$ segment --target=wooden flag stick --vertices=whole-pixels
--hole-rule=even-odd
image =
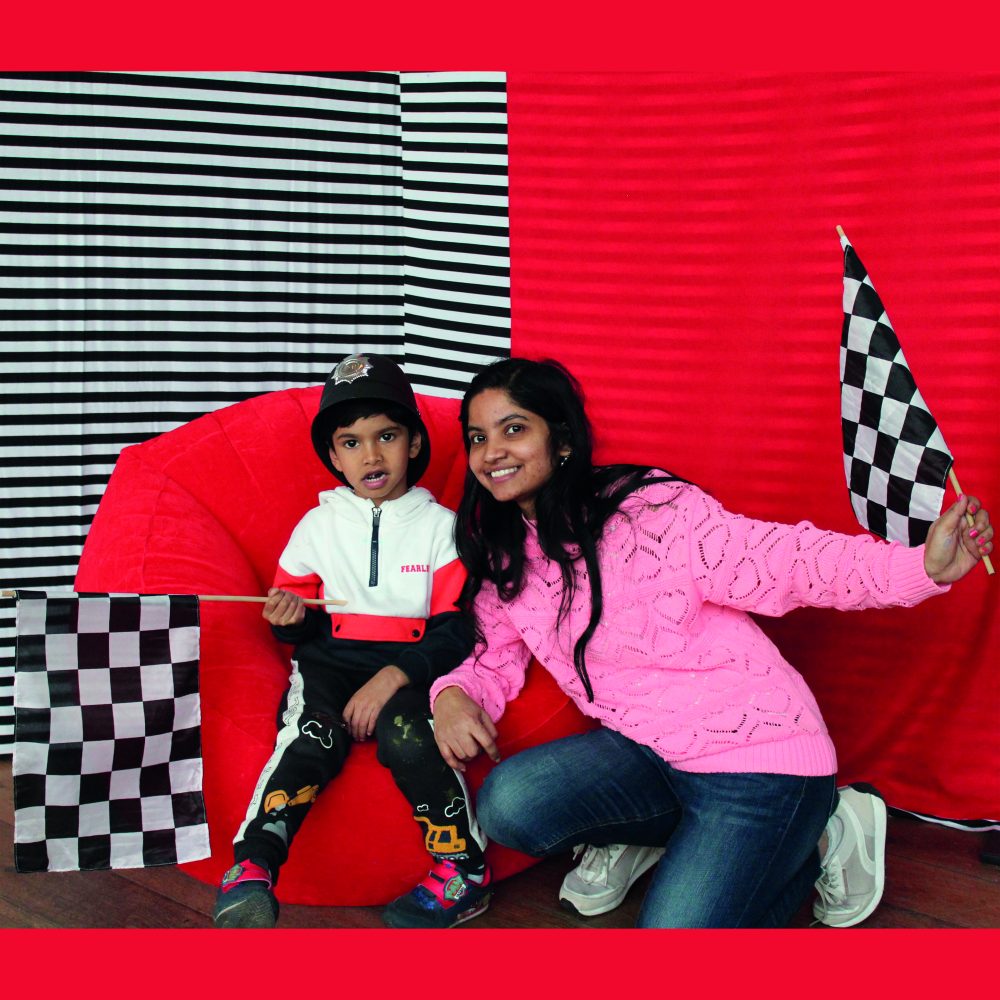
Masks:
[[[963,493],[953,467],[949,469],[948,477],[957,495],[961,496]],[[984,554],[982,560],[988,575],[994,575],[994,570],[990,557]],[[970,527],[974,524],[974,520],[967,510],[965,515],[967,523]]]
[[[198,595],[199,601],[234,602],[246,602],[265,603],[268,599],[267,597],[247,596],[213,595]],[[309,605],[326,605],[345,606],[347,601],[339,599],[302,599],[303,603]]]
[[[268,599],[267,597],[255,596],[210,595],[196,595],[199,601],[232,602],[242,602],[265,603]],[[345,606],[347,601],[339,599],[302,599],[304,604],[315,605],[324,605]],[[17,599],[17,590],[1,590],[0,598],[9,599]],[[73,595],[54,595],[58,596],[75,596]]]

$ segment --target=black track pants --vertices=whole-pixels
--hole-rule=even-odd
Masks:
[[[316,797],[341,770],[353,742],[341,715],[351,696],[373,675],[370,669],[302,662],[290,677],[290,686],[283,702],[275,750],[262,772],[234,844],[235,861],[252,858],[265,862],[275,877]],[[427,849],[434,857],[451,859],[471,871],[480,866],[485,842],[475,822],[471,799],[463,778],[445,763],[434,740],[427,688],[407,686],[399,690],[384,706],[376,722],[379,762],[388,767],[422,829]],[[344,817],[345,823],[364,824],[366,816]]]

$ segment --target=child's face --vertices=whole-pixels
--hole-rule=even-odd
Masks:
[[[360,418],[348,426],[336,428],[333,433],[329,453],[332,464],[342,474],[358,496],[369,499],[378,507],[384,500],[393,500],[403,495],[407,489],[407,472],[409,460],[419,453],[422,442],[420,432],[415,432],[411,440],[408,429],[383,414],[377,414],[369,417]]]

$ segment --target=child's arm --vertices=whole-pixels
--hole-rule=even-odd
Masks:
[[[268,591],[267,600],[262,611],[262,615],[273,627],[301,625],[305,618],[306,606],[300,596],[293,592],[273,587]]]
[[[396,691],[410,683],[406,674],[395,665],[386,665],[353,694],[345,707],[343,717],[349,731],[355,740],[363,741],[372,735],[379,714],[384,706]]]
[[[460,612],[452,610],[436,614],[427,619],[424,634],[420,641],[409,644],[397,655],[395,662],[412,683],[428,686],[439,677],[449,672],[465,660],[473,648],[474,636],[467,620]]]
[[[320,608],[303,605],[300,595],[274,586],[268,592],[268,601],[264,606],[262,616],[271,624],[274,635],[280,641],[295,645],[331,631],[329,615]]]
[[[271,623],[276,639],[294,645],[324,634],[329,634],[330,624],[329,616],[322,608],[303,605],[301,598],[313,599],[322,597],[323,582],[313,568],[309,553],[311,549],[309,523],[314,512],[310,512],[296,527],[285,549],[279,558],[272,587],[267,596],[285,594],[285,602],[277,597],[271,617],[267,604],[262,615]],[[297,606],[291,603],[291,598],[297,598]]]
[[[446,612],[434,616],[427,621],[424,635],[420,641],[405,645],[397,652],[394,663],[383,668],[353,695],[344,710],[344,719],[354,739],[363,740],[372,735],[378,714],[392,695],[401,688],[411,683],[426,686],[461,663],[472,650],[473,637],[464,617],[458,612]]]

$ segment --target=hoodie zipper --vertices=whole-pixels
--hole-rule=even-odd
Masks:
[[[381,509],[375,506],[372,511],[373,519],[370,553],[370,564],[369,587],[374,587],[378,585],[378,559],[379,537],[379,529]]]

